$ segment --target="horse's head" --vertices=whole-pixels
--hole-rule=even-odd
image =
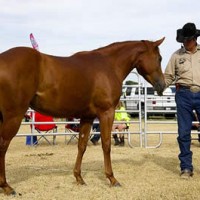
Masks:
[[[145,51],[142,52],[139,56],[137,62],[137,66],[136,66],[138,73],[144,77],[148,82],[152,84],[154,88],[160,96],[161,95],[162,95],[163,90],[165,89],[165,85],[164,76],[162,72],[161,65],[161,55],[160,55],[158,46],[162,43],[165,38],[163,38],[154,42],[144,41],[145,47]]]

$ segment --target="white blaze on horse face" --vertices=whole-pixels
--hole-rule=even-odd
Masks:
[[[84,138],[84,134],[82,134],[81,137]]]

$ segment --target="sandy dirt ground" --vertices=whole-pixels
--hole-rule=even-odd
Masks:
[[[194,177],[189,180],[182,180],[179,176],[179,162],[177,157],[179,152],[175,134],[167,134],[163,136],[162,145],[158,148],[141,148],[138,135],[131,136],[131,142],[136,147],[130,148],[127,143],[124,147],[112,146],[112,150],[111,155],[114,174],[118,181],[121,183],[122,187],[110,187],[109,183],[105,176],[104,171],[103,156],[101,147],[101,143],[94,147],[89,140],[87,150],[84,156],[82,167],[82,174],[87,186],[83,186],[77,185],[73,173],[73,169],[77,153],[77,141],[73,140],[70,144],[66,145],[64,136],[57,136],[57,145],[49,145],[44,141],[36,147],[25,146],[25,137],[15,137],[12,141],[7,153],[6,164],[7,180],[18,194],[14,197],[8,197],[4,195],[2,190],[0,190],[0,200],[6,200],[10,199],[15,200],[62,200],[66,199],[73,200],[96,200],[100,199],[105,200],[123,200],[127,199],[134,200],[168,200],[177,199],[186,200],[199,199],[200,193],[200,147],[198,141],[192,141],[193,160],[194,168]],[[175,125],[164,125],[161,129],[159,125],[152,125],[150,129],[153,130],[163,129],[168,130],[176,130]],[[148,137],[149,146],[156,145],[159,140],[158,135],[152,135]],[[26,132],[23,127],[19,130]],[[47,137],[51,140],[51,136]]]

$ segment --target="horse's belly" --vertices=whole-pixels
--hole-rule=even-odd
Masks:
[[[56,117],[71,117],[71,116],[75,117],[79,117],[83,115],[87,115],[87,113],[91,113],[91,112],[88,106],[89,104],[89,102],[83,98],[73,97],[69,95],[59,94],[61,95],[52,96],[45,94],[42,95],[38,93],[38,94],[31,102],[31,106],[33,109],[45,114],[47,114]]]

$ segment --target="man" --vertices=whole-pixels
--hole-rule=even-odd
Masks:
[[[165,75],[166,87],[175,82],[176,86],[176,94],[175,98],[177,106],[178,133],[178,138],[177,138],[180,150],[179,158],[181,171],[180,174],[181,178],[190,178],[193,174],[192,155],[192,151],[190,150],[191,140],[191,130],[193,118],[193,110],[195,110],[199,120],[200,118],[200,47],[197,43],[197,37],[200,36],[200,30],[196,29],[195,23],[186,23],[182,29],[178,29],[176,38],[177,42],[184,44],[180,49],[175,52],[170,59],[165,71]]]
[[[94,123],[92,128],[94,132],[100,132],[100,127],[99,120],[96,118],[94,122],[96,123]],[[94,144],[92,145],[97,145],[100,138],[100,134],[94,134],[92,138],[89,140]]]

